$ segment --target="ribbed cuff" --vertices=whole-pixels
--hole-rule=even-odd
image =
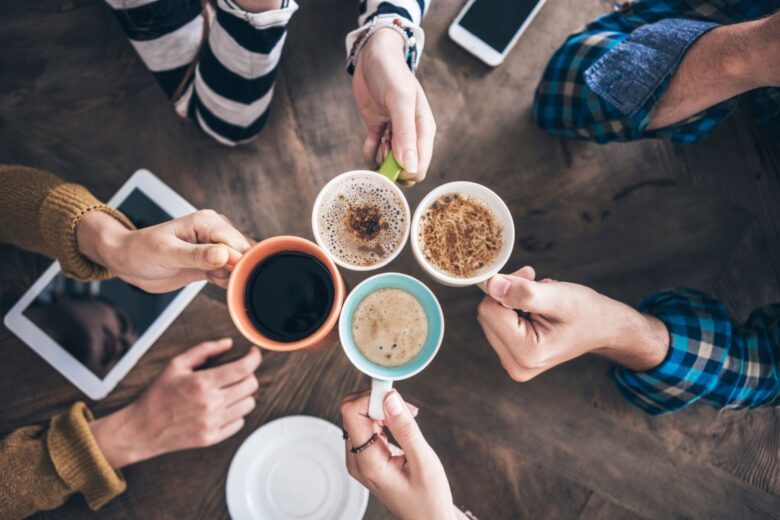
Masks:
[[[129,229],[135,229],[134,225],[120,212],[107,206],[98,200],[82,185],[66,183],[59,185],[50,191],[43,203],[40,215],[40,224],[41,234],[48,250],[57,252],[57,258],[65,275],[82,280],[103,280],[113,277],[108,269],[90,260],[79,251],[76,236],[76,229],[82,217],[92,211],[100,211],[106,213],[117,220]]]
[[[58,474],[69,488],[75,492],[81,492],[85,497],[91,509],[97,510],[126,489],[126,483],[121,474],[111,466],[101,451],[87,423],[94,418],[83,402],[77,402],[68,411],[53,418],[47,436],[47,445],[52,462]]]

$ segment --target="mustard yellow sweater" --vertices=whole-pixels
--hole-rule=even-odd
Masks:
[[[57,508],[73,493],[82,493],[92,509],[96,510],[125,490],[126,484],[122,476],[106,460],[92,434],[88,423],[94,418],[83,403],[77,402],[66,411],[52,418],[47,426],[27,426],[16,430],[0,442],[0,518],[23,518],[39,510]],[[104,211],[132,229],[132,225],[124,215],[100,202],[86,189],[79,185],[66,183],[49,173],[25,167],[0,165],[0,240],[57,259],[68,276],[84,280],[110,278],[111,272],[79,253],[75,232],[80,219],[90,211]]]

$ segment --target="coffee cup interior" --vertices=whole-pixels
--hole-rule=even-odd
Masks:
[[[476,183],[464,181],[456,181],[439,186],[426,195],[415,210],[410,231],[412,250],[415,257],[420,266],[436,281],[449,286],[462,287],[481,284],[499,272],[509,260],[513,249],[515,238],[515,230],[512,216],[506,204],[495,192],[484,186]],[[502,228],[502,243],[501,248],[494,260],[477,274],[473,276],[461,278],[442,271],[425,258],[425,247],[422,241],[422,219],[428,209],[440,198],[451,194],[458,194],[476,199],[489,208]]]
[[[238,330],[251,342],[263,348],[279,351],[291,351],[303,349],[318,349],[336,342],[336,327],[346,292],[345,284],[334,262],[315,244],[300,237],[288,236],[278,236],[259,242],[243,255],[232,270],[227,291],[227,303],[230,316]],[[253,322],[247,301],[247,287],[253,283],[253,274],[258,267],[271,257],[288,253],[300,253],[314,258],[324,266],[332,286],[332,302],[321,324],[318,328],[303,338],[292,341],[278,341],[263,334]]]
[[[339,324],[339,335],[345,352],[352,363],[363,372],[372,377],[394,381],[408,378],[422,370],[432,360],[439,348],[443,336],[444,326],[443,314],[438,301],[430,289],[417,279],[400,273],[384,273],[367,279],[354,288],[344,303]],[[352,334],[352,319],[358,305],[368,295],[380,289],[387,288],[399,289],[413,295],[422,307],[427,321],[427,334],[422,348],[418,354],[408,362],[398,366],[385,366],[372,362],[360,352],[355,343]]]
[[[397,184],[381,174],[367,170],[357,170],[338,175],[324,186],[316,198],[312,212],[312,230],[317,243],[335,263],[344,268],[356,271],[367,271],[381,268],[396,258],[403,249],[409,237],[411,214],[406,198]],[[386,224],[393,233],[385,240],[380,239],[372,240],[372,248],[378,249],[376,262],[370,258],[363,262],[351,261],[350,258],[362,257],[368,254],[360,250],[364,247],[349,236],[350,229],[332,229],[338,226],[343,226],[345,219],[343,213],[349,210],[350,205],[366,207],[369,203],[377,206],[379,219],[375,224],[382,225]],[[364,200],[360,194],[365,189],[355,190],[355,185],[375,186],[379,195],[366,195]],[[337,205],[342,207],[330,215],[335,200],[341,196],[344,200]],[[393,197],[387,201],[373,200],[378,197]],[[342,240],[337,237],[340,233],[344,235]],[[387,233],[383,229],[379,233]],[[350,247],[356,250],[350,252]]]

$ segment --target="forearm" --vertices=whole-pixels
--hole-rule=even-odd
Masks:
[[[76,228],[76,241],[79,252],[95,263],[108,269],[115,269],[115,260],[118,254],[121,254],[123,240],[132,232],[116,219],[106,213],[95,211],[86,214],[79,222]]]
[[[146,452],[143,443],[139,443],[138,439],[127,434],[133,426],[132,404],[113,413],[90,422],[90,428],[95,439],[106,459],[114,469],[119,469],[155,456]]]
[[[668,87],[653,110],[647,130],[651,130],[671,126],[722,102],[752,89],[772,85],[773,81],[767,72],[773,67],[778,67],[777,58],[772,52],[780,52],[773,40],[778,39],[775,17],[765,19],[757,20],[715,28],[703,35],[692,45],[672,77]]]
[[[79,250],[76,236],[78,227],[84,218],[95,213],[102,213],[104,218],[111,220],[121,228],[134,227],[124,215],[100,202],[83,186],[65,182],[48,172],[20,166],[1,166],[0,171],[0,223],[0,240],[58,260],[64,272],[70,276],[82,279],[104,279],[110,274],[103,268],[103,264],[95,264]]]
[[[611,300],[608,304],[612,307],[604,315],[613,317],[612,322],[606,326],[613,331],[607,345],[592,352],[605,357],[630,370],[639,371],[652,369],[662,363],[668,351],[669,345],[669,333],[664,323],[654,316],[641,313],[629,306],[615,300]]]

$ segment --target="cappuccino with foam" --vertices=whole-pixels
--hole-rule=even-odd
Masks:
[[[372,362],[384,366],[399,366],[408,362],[418,355],[424,345],[428,332],[427,318],[424,309],[414,296],[402,290],[393,288],[382,288],[368,295],[359,303],[352,317],[352,337],[359,351]]]
[[[392,258],[403,245],[409,224],[402,196],[378,176],[374,179],[369,176],[346,176],[327,186],[316,209],[315,222],[318,240],[334,259],[342,265],[369,268]]]

